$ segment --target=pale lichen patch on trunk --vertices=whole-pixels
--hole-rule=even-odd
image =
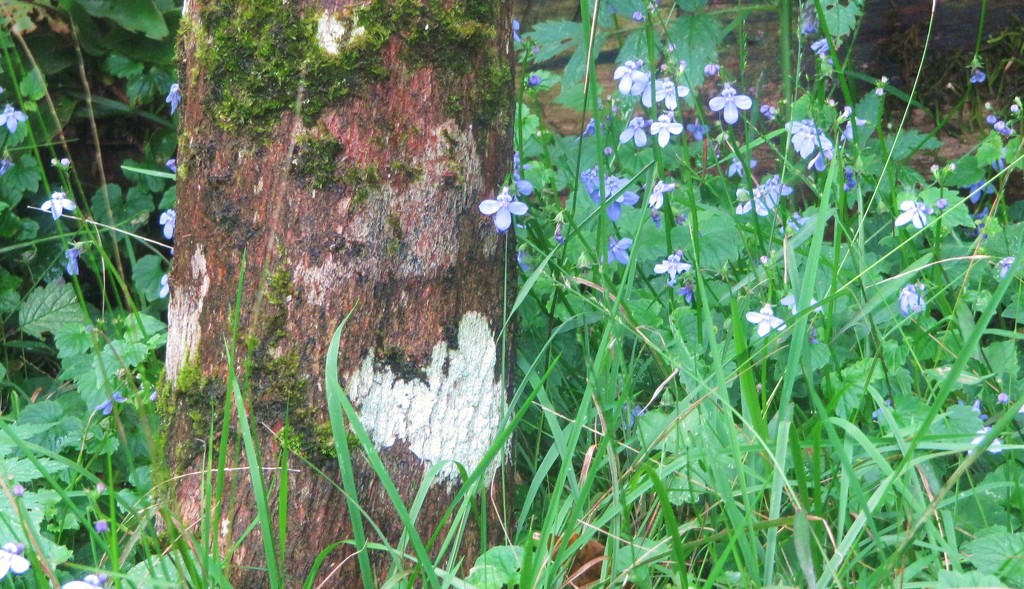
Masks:
[[[189,357],[199,345],[202,329],[200,322],[204,301],[210,287],[210,279],[203,247],[199,246],[194,252],[190,261],[190,285],[175,285],[170,298],[168,314],[168,321],[179,334],[175,337],[168,338],[166,357],[166,370],[169,381],[174,382],[182,367],[189,361]]]
[[[379,450],[401,441],[419,458],[430,465],[450,460],[440,471],[437,480],[450,486],[458,480],[458,470],[454,463],[460,463],[470,472],[480,464],[497,435],[502,415],[506,407],[504,389],[500,381],[496,381],[497,344],[484,316],[476,312],[469,312],[462,317],[458,330],[458,347],[452,350],[443,340],[434,345],[429,365],[420,367],[426,379],[401,380],[388,368],[377,369],[372,351],[357,369],[348,375],[346,393],[359,410],[361,422]],[[490,482],[498,465],[497,459],[489,465],[484,480]]]
[[[365,33],[365,29],[354,21],[350,24],[351,32],[335,13],[324,12],[317,21],[316,39],[319,46],[323,51],[331,55],[339,55],[343,42],[349,42]]]

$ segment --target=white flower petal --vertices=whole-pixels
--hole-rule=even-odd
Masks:
[[[512,217],[507,207],[503,207],[497,211],[497,212],[494,216],[494,221],[496,228],[500,231],[506,231],[511,225],[512,221]]]
[[[499,201],[491,199],[482,201],[479,205],[480,212],[486,215],[492,215],[496,213],[501,207],[501,203]]]

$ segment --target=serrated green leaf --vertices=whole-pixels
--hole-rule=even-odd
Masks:
[[[0,267],[0,317],[9,316],[20,308],[21,300],[18,290],[22,282],[21,278],[10,273]]]
[[[22,78],[19,84],[19,91],[24,98],[35,101],[39,100],[45,96],[46,92],[46,85],[42,74],[38,68],[33,68]]]
[[[149,215],[154,209],[153,196],[136,186],[129,189],[126,196],[118,185],[108,184],[106,188],[107,197],[104,197],[104,188],[98,189],[91,201],[91,205],[94,216],[99,222],[128,230],[136,229],[148,221]]]
[[[851,32],[856,26],[858,20],[863,12],[864,0],[823,0],[822,6],[828,31],[833,37],[841,37]]]
[[[578,45],[586,43],[586,38],[583,33],[581,24],[576,22],[564,20],[545,21],[537,24],[532,29],[524,38],[536,44],[537,52],[534,56],[535,61],[543,62],[558,56],[572,49]]]
[[[965,544],[963,549],[966,554],[966,560],[973,565],[978,572],[995,575],[1010,586],[1019,587],[1024,586],[1024,559],[1020,559],[1024,551],[1024,533],[1009,533],[1003,530],[999,530],[984,534],[979,533],[977,538]]]
[[[55,281],[43,287],[37,287],[30,292],[22,304],[19,315],[19,326],[25,334],[42,339],[44,333],[51,333],[65,325],[74,324],[80,324],[84,322],[74,289],[71,285],[62,281]]]
[[[680,15],[670,26],[670,36],[676,47],[676,56],[690,65],[684,73],[686,83],[691,86],[696,86],[703,82],[703,65],[717,62],[717,49],[722,38],[723,30],[722,23],[714,16],[703,12]]]
[[[58,357],[63,358],[67,358],[79,355],[84,354],[92,349],[93,344],[91,335],[86,332],[87,326],[84,322],[77,324],[71,324],[58,327],[54,333],[54,338],[55,344],[58,350]]]
[[[111,53],[104,62],[104,66],[109,73],[119,78],[126,79],[141,75],[144,70],[144,65],[121,54],[117,53]]]
[[[125,29],[140,32],[153,39],[164,39],[169,32],[162,15],[152,0],[79,0],[78,4],[91,15],[97,17],[108,18],[116,22]]]
[[[34,193],[38,191],[41,177],[36,161],[31,155],[23,154],[16,162],[14,166],[10,167],[3,176],[3,180],[0,184],[0,199],[12,206],[19,204],[26,193]]]
[[[162,258],[156,255],[150,254],[138,260],[133,270],[132,279],[137,291],[141,293],[148,301],[154,301],[160,298],[159,294],[161,287],[161,279],[166,272]]]
[[[698,224],[700,233],[697,237],[700,243],[690,243],[689,252],[700,251],[700,266],[707,268],[721,268],[729,261],[735,259],[739,256],[742,241],[734,219],[730,216],[724,214],[717,210],[707,210],[698,212]]]

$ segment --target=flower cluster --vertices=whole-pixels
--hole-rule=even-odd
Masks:
[[[738,203],[735,212],[739,215],[747,214],[753,209],[756,214],[763,217],[770,215],[777,207],[782,197],[790,195],[794,190],[787,185],[783,184],[780,175],[773,175],[759,185],[754,187],[752,198],[744,188],[737,191]]]
[[[810,118],[798,121],[792,121],[784,126],[789,133],[792,144],[802,159],[808,160],[807,169],[814,169],[819,172],[824,170],[827,162],[834,158],[834,145],[821,129],[820,130]]]

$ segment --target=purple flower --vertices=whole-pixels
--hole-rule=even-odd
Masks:
[[[727,171],[727,176],[730,177],[737,176],[742,179],[744,176],[744,168],[742,163],[739,159],[734,157]],[[756,168],[757,164],[757,160],[750,160],[749,165],[750,169]]]
[[[669,277],[667,284],[671,286],[675,284],[677,275],[684,274],[692,269],[692,265],[683,261],[683,254],[681,250],[677,250],[676,252],[670,255],[663,261],[654,266],[654,272],[659,275],[668,273]]]
[[[1006,277],[1011,267],[1015,261],[1015,256],[1003,257],[997,264],[998,270],[998,276],[1001,280]]]
[[[760,108],[760,112],[765,119],[769,121],[773,121],[777,115],[777,107],[767,104],[763,104]]]
[[[972,84],[978,84],[982,83],[986,81],[987,77],[985,73],[981,68],[976,67],[972,68],[970,77],[969,82]]]
[[[171,158],[165,162],[165,167],[167,167],[171,172],[176,174],[177,171],[176,158]]]
[[[681,134],[685,128],[682,124],[675,121],[672,113],[666,113],[659,116],[657,121],[651,124],[651,133],[657,135],[659,145],[664,148],[669,142],[671,136]]]
[[[628,180],[622,179],[615,176],[609,176],[606,180],[605,185],[606,193],[612,195],[610,198],[614,198],[607,206],[606,211],[609,218],[612,222],[617,222],[621,215],[621,206],[624,204],[631,206],[635,206],[639,200],[639,196],[635,191],[625,190],[628,185]]]
[[[512,19],[512,23],[511,25],[512,29],[513,39],[515,43],[521,43],[521,38],[519,33],[521,26],[520,22],[516,19]]]
[[[747,214],[752,208],[758,216],[767,216],[776,209],[781,197],[791,194],[793,189],[787,185],[783,184],[779,175],[775,175],[762,182],[759,186],[754,186],[752,198],[748,197],[745,190],[736,191],[740,201],[736,209],[736,214]]]
[[[664,193],[672,190],[677,186],[673,183],[666,183],[659,180],[651,190],[648,202],[648,206],[658,211],[663,206],[664,198]]]
[[[518,151],[514,151],[513,156],[512,176],[517,191],[521,196],[530,196],[534,190],[532,183],[522,178],[522,171],[530,168],[530,165],[521,165],[520,155]]]
[[[28,120],[27,115],[21,111],[8,104],[0,115],[0,126],[6,126],[10,134],[14,134],[18,128],[19,124]]]
[[[169,294],[169,277],[166,273],[160,278],[160,289],[158,293],[158,298],[166,298]]]
[[[11,487],[12,494],[17,497],[23,496],[26,491],[26,489],[21,483],[17,483]]]
[[[933,213],[933,210],[923,202],[906,200],[902,202],[899,207],[902,212],[895,220],[895,226],[900,227],[910,223],[918,230],[923,229],[927,222],[927,215]]]
[[[163,226],[163,233],[166,239],[170,240],[173,239],[176,223],[176,211],[173,209],[168,209],[162,213],[159,219],[159,223]]]
[[[632,16],[632,20],[639,23],[644,21],[645,20],[644,15],[641,11],[635,11]]]
[[[710,77],[716,76],[719,73],[721,65],[717,64],[707,64],[704,68],[704,72],[705,76]]]
[[[0,162],[0,176],[3,176],[9,169],[15,165],[13,161],[8,157],[4,157]]]
[[[695,141],[702,141],[709,130],[709,127],[698,122],[694,122],[696,123],[687,124],[686,129],[692,136]]]
[[[95,411],[102,412],[103,415],[111,415],[115,403],[123,403],[127,400],[118,390],[108,399],[95,408]]]
[[[542,82],[542,77],[535,73],[529,76],[526,81],[527,87],[532,88],[539,86]]]
[[[991,194],[995,193],[995,188],[992,184],[982,180],[981,180],[971,185],[963,187],[969,191],[967,198],[973,204],[977,204],[983,194]]]
[[[713,112],[717,112],[722,111],[724,120],[727,124],[733,124],[738,121],[739,110],[749,110],[752,106],[752,101],[750,97],[745,95],[737,94],[735,89],[729,83],[725,83],[720,95],[712,98],[709,102],[709,106]]]
[[[918,283],[916,284],[908,284],[899,292],[898,299],[900,310],[904,317],[908,317],[912,314],[918,313],[925,310],[926,304],[922,296],[925,289],[923,284]]]
[[[1007,404],[1010,402],[1010,398],[1008,394],[1004,392],[1000,392],[997,397],[997,404]]]
[[[650,75],[642,70],[643,64],[643,60],[629,60],[622,65],[617,67],[613,74],[613,79],[619,80],[618,88],[621,94],[626,95],[639,96],[643,94],[650,85]]]
[[[78,261],[82,251],[79,247],[73,247],[65,251],[65,256],[67,260],[66,265],[66,272],[73,277],[79,275],[79,265]]]
[[[170,106],[170,113],[173,115],[180,103],[181,98],[179,90],[179,83],[173,83],[170,87],[169,91],[165,100]]]
[[[782,319],[775,316],[771,304],[765,304],[759,312],[746,312],[746,319],[751,323],[757,326],[757,332],[760,337],[765,337],[770,331],[774,330],[781,331],[785,329],[785,323]]]
[[[786,124],[786,129],[791,135],[791,142],[803,160],[809,158],[808,169],[814,168],[818,171],[824,171],[826,161],[831,160],[834,156],[834,145],[824,132],[816,127],[813,120],[807,119],[799,121],[793,121]],[[820,150],[814,156],[810,157],[816,150]]]
[[[519,201],[515,201],[509,192],[508,186],[502,188],[501,192],[497,195],[495,199],[488,199],[481,202],[478,208],[482,214],[494,216],[494,222],[496,227],[499,232],[504,232],[512,225],[512,215],[520,216],[524,215],[528,212],[528,208],[526,204]]]
[[[824,38],[821,38],[811,44],[810,49],[821,59],[830,65],[834,64],[830,56],[829,58],[830,46],[828,40]]]
[[[74,210],[76,207],[73,201],[67,198],[64,192],[57,191],[52,193],[51,197],[41,205],[41,210],[46,211],[51,213],[54,220],[59,218],[63,214],[64,210]]]
[[[692,282],[688,282],[677,290],[677,295],[683,296],[688,305],[693,303],[693,299],[694,291]]]
[[[1006,122],[1001,120],[997,120],[993,125],[993,129],[997,132],[1005,136],[1009,136],[1013,134],[1013,130],[1007,126]]]
[[[659,103],[663,102],[666,108],[670,110],[675,110],[678,106],[678,97],[684,97],[688,95],[690,91],[688,87],[682,85],[678,85],[670,79],[666,78],[662,78],[655,81],[654,103]],[[650,89],[642,97],[641,101],[643,105],[649,108],[653,108]]]
[[[620,134],[619,138],[620,144],[624,144],[633,141],[637,147],[644,147],[647,143],[647,136],[645,129],[648,123],[643,116],[637,116],[630,120],[626,127]]]
[[[845,181],[843,187],[844,191],[848,192],[852,190],[856,187],[856,183],[854,175],[854,169],[850,166],[846,166],[844,169],[844,173]]]
[[[629,258],[629,249],[634,241],[629,238],[624,238],[620,240],[617,240],[613,237],[609,237],[608,256],[609,260],[614,260],[622,264],[628,264]]]
[[[801,31],[803,35],[808,36],[813,35],[817,33],[819,24],[815,4],[812,2],[807,2],[804,6],[802,13]]]
[[[105,520],[97,520],[94,524],[94,530],[98,533],[107,533],[110,529],[109,522]]]
[[[0,546],[0,579],[5,578],[9,571],[19,575],[26,572],[30,567],[30,562],[22,556],[24,549],[22,545],[8,542]]]
[[[593,136],[596,132],[596,126],[595,119],[591,118],[582,133],[581,137]]]

